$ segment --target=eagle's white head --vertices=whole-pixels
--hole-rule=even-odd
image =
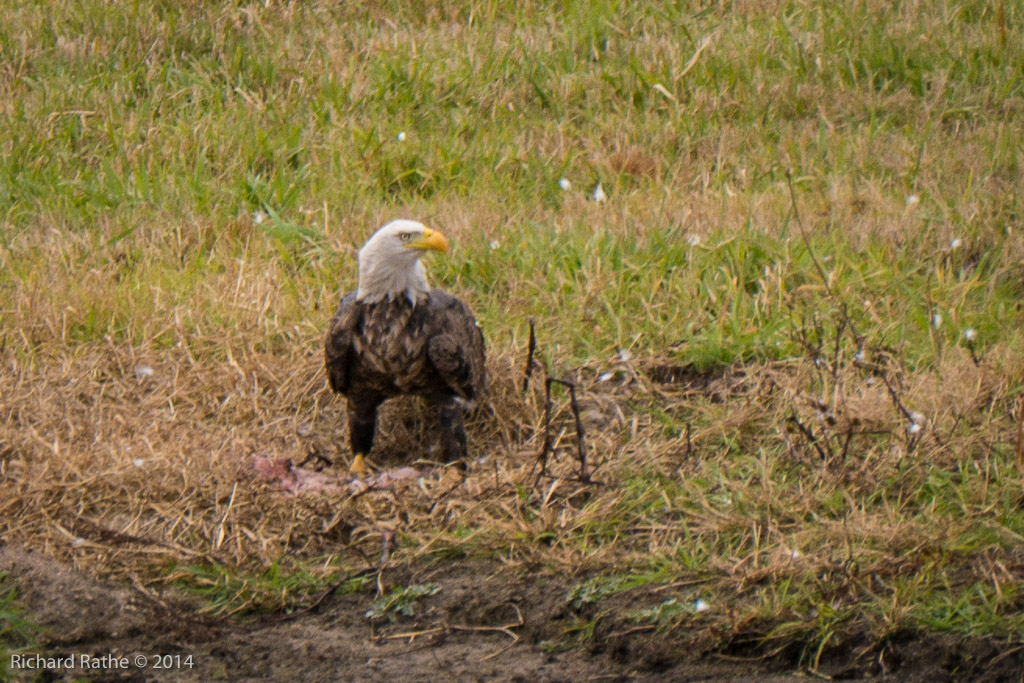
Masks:
[[[401,219],[385,224],[365,243],[358,253],[359,277],[356,299],[366,303],[374,303],[404,295],[414,304],[430,290],[420,258],[425,251],[432,250],[446,252],[448,248],[448,241],[442,234],[416,221]]]

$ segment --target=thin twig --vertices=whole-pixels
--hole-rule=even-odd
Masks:
[[[834,292],[827,276],[812,247],[809,236],[804,226],[800,215],[793,184],[791,170],[787,168],[786,177],[791,199],[792,212],[802,239],[814,266],[826,290],[827,295],[842,304],[842,319],[849,328],[856,342],[860,344],[863,338],[852,321],[849,317],[845,304]]]
[[[524,625],[525,621],[521,612],[517,605],[510,603],[517,614],[517,622],[495,626],[475,626],[459,624],[442,624],[426,629],[416,631],[391,634],[383,637],[387,640],[407,639],[411,642],[421,636],[452,632],[450,631],[487,633],[492,632],[499,632],[509,636],[513,640],[510,644],[482,658],[477,661],[485,661],[501,654],[517,644],[521,638],[510,629],[518,628]]]
[[[589,486],[604,486],[608,485],[608,482],[593,479],[588,477],[588,479],[584,480],[577,477],[564,477],[556,475],[550,475],[546,474],[542,476],[540,475],[536,478],[534,486],[541,479],[548,479],[557,480],[560,482],[564,482],[577,483]],[[572,497],[582,492],[582,490],[565,497],[567,499]]]
[[[786,169],[786,177],[791,199],[791,203],[793,214],[803,241],[814,266],[818,273],[829,295],[833,294],[828,278],[813,249],[808,235],[802,222],[799,212],[793,185],[791,169]]]
[[[535,324],[533,318],[529,322],[529,330],[528,351],[526,365],[524,373],[523,390],[524,395],[529,387],[529,383],[534,367],[534,359],[537,347],[537,341],[535,331]]]
[[[551,386],[556,383],[568,388],[570,393],[570,408],[574,417],[577,436],[577,458],[580,464],[580,472],[579,476],[582,481],[587,481],[589,477],[586,471],[585,433],[576,396],[575,383],[568,380],[548,377],[545,381],[545,437],[540,460],[542,465],[539,477],[546,475],[546,464],[553,445],[553,439],[550,428],[551,412]]]
[[[878,371],[873,371],[874,376],[880,377],[887,389],[891,399],[897,408],[908,420],[912,421],[912,413],[905,407],[900,398],[899,395],[890,382],[888,376],[882,368]]]
[[[392,552],[395,546],[395,533],[391,530],[384,530],[382,533],[382,537],[380,561],[381,566],[385,565],[389,560]]]
[[[1024,393],[1017,399],[1016,421],[1016,445],[1015,443],[1016,458],[1018,465],[1024,465]]]
[[[700,578],[698,579],[694,579],[678,581],[663,585],[649,590],[648,593],[653,594],[668,590],[675,588],[687,587],[695,585],[699,585],[711,581],[711,578]]]
[[[544,439],[541,452],[538,459],[541,464],[541,468],[534,485],[541,477],[546,476],[546,469],[549,455],[552,448],[552,437],[550,427],[551,408],[550,389],[550,383],[545,384],[546,391],[544,409]]]
[[[846,462],[847,457],[849,449],[854,433],[852,426],[849,426],[845,435],[845,439],[843,445],[841,453],[841,462]]]
[[[635,633],[654,631],[658,626],[654,624],[647,624],[649,625],[644,625],[633,627],[623,631],[619,631],[608,634],[606,638],[607,640],[611,640],[617,638],[625,637]]]
[[[586,464],[585,433],[581,418],[579,406],[576,395],[576,387],[574,383],[563,380],[555,380],[569,388],[570,394],[570,407],[574,417],[575,424],[577,435],[577,453],[580,466],[580,479],[585,481],[589,479]]]
[[[348,575],[339,581],[333,584],[319,595],[312,603],[301,609],[278,617],[278,621],[288,621],[303,615],[311,613],[317,609],[321,605],[339,588],[353,580],[379,571],[379,567],[368,567]]]
[[[813,430],[801,423],[795,414],[791,414],[788,420],[795,424],[799,431],[810,445],[814,447],[823,461],[830,461],[829,455],[819,444],[819,439],[813,434]],[[826,440],[826,447],[828,445]]]
[[[384,640],[410,639],[410,642],[421,636],[437,634],[445,631],[447,627],[442,625],[416,631],[395,633],[383,636]]]

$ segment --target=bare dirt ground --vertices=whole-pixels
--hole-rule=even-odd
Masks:
[[[658,634],[600,617],[588,645],[571,650],[547,645],[564,636],[575,622],[564,597],[567,583],[549,575],[533,582],[490,563],[453,565],[416,574],[396,568],[402,581],[431,581],[441,589],[417,603],[416,615],[393,622],[366,618],[374,590],[328,598],[315,608],[295,615],[269,615],[245,622],[201,617],[186,601],[170,597],[160,602],[132,588],[103,583],[36,553],[7,548],[0,550],[0,570],[12,577],[31,619],[43,627],[38,654],[66,661],[67,656],[126,657],[128,666],[93,670],[63,667],[11,670],[17,680],[156,681],[254,681],[277,680],[326,681],[758,681],[788,683],[819,677],[860,681],[1020,680],[1019,653],[1001,653],[990,644],[938,639],[893,643],[881,653],[844,644],[824,658],[815,674],[794,669],[783,654],[764,658],[753,652],[726,657],[685,648],[685,634]],[[167,668],[156,668],[161,655]],[[141,668],[136,657],[147,658]]]

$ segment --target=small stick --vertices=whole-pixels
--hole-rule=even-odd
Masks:
[[[546,382],[546,391],[544,413],[544,440],[541,453],[538,459],[542,465],[536,481],[539,482],[540,478],[546,475],[546,468],[549,456],[552,446],[552,437],[550,427],[551,401],[550,395],[550,383]]]
[[[1024,393],[1017,399],[1016,414],[1016,441],[1015,448],[1018,465],[1024,465]]]
[[[575,384],[569,382],[568,386],[570,391],[570,407],[573,413],[577,435],[577,452],[580,465],[580,479],[584,481],[588,481],[587,465],[585,445],[585,433],[581,418],[579,406],[577,401]]]
[[[507,603],[517,612],[517,621],[497,626],[481,625],[477,626],[461,624],[450,624],[446,623],[430,628],[418,631],[398,633],[384,636],[385,639],[415,638],[423,635],[430,634],[447,630],[469,632],[502,632],[518,640],[517,636],[509,630],[523,626],[525,622],[520,609],[513,603]]]
[[[786,178],[791,199],[792,210],[802,239],[814,266],[826,289],[827,293],[831,296],[833,293],[827,276],[824,269],[818,260],[811,245],[809,237],[805,229],[799,213],[795,192],[793,185],[791,169],[786,169]]]
[[[653,631],[658,627],[654,624],[648,624],[634,627],[621,631],[611,633],[605,638],[608,640],[624,637],[637,633]]]
[[[541,458],[542,462],[541,475],[545,473],[547,458],[552,446],[552,440],[550,426],[551,398],[551,386],[556,383],[568,388],[570,393],[570,408],[574,417],[577,436],[577,458],[580,463],[580,481],[589,481],[586,468],[585,432],[582,422],[576,394],[576,384],[568,380],[548,377],[545,381],[545,440]]]
[[[442,626],[437,626],[435,627],[418,631],[396,633],[384,636],[384,639],[388,640],[397,639],[409,639],[411,642],[417,638],[424,635],[429,635],[443,632],[446,628]]]
[[[848,426],[843,445],[841,456],[841,461],[845,463],[851,442],[854,435],[854,431],[852,426]]]
[[[609,483],[601,480],[595,480],[588,476],[587,480],[583,480],[577,477],[563,477],[556,475],[549,475],[545,474],[542,478],[540,474],[535,480],[535,487],[541,478],[556,480],[560,482],[564,482],[577,483],[589,486],[607,486]],[[565,498],[569,499],[576,495],[584,491],[580,490],[574,493],[566,495]]]
[[[888,377],[884,372],[877,376],[880,376],[887,389],[894,404],[906,418],[909,422],[907,436],[907,454],[909,455],[913,453],[924,435],[923,431],[913,432],[909,431],[909,426],[916,424],[914,416],[905,406],[902,402],[898,394],[889,381]]]
[[[535,324],[533,318],[529,322],[529,332],[528,351],[523,384],[523,393],[525,394],[528,389],[530,380],[534,366],[534,358],[537,347],[537,341],[535,331]]]
[[[380,560],[380,565],[383,566],[388,562],[395,544],[394,541],[395,536],[394,531],[388,530],[384,530],[382,533],[382,546]]]
[[[861,339],[862,337],[853,322],[849,317],[845,304],[833,290],[827,276],[812,247],[809,235],[802,221],[799,211],[793,182],[791,169],[786,169],[786,176],[791,202],[792,213],[794,217],[803,242],[814,266],[829,296],[843,304],[842,311],[842,317],[855,339]]]
[[[692,451],[691,428],[691,423],[687,421],[685,429],[686,446],[683,458],[684,461],[689,459]]]
[[[650,594],[660,593],[659,592],[676,588],[698,585],[711,581],[711,578],[701,578],[695,579],[677,581],[654,588],[649,591]]]
[[[802,434],[809,444],[813,446],[818,453],[822,461],[828,462],[830,458],[819,444],[817,437],[814,436],[812,429],[807,427],[793,414],[789,417],[789,421],[795,424],[801,434]],[[826,446],[828,445],[826,441]]]

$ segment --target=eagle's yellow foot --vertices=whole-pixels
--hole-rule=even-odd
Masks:
[[[369,472],[364,455],[365,454],[356,454],[350,466],[349,470],[350,474],[360,478],[366,478]]]
[[[466,474],[465,467],[453,466],[445,466],[441,471],[440,476],[440,482],[444,488],[453,488],[457,486],[466,479]]]

